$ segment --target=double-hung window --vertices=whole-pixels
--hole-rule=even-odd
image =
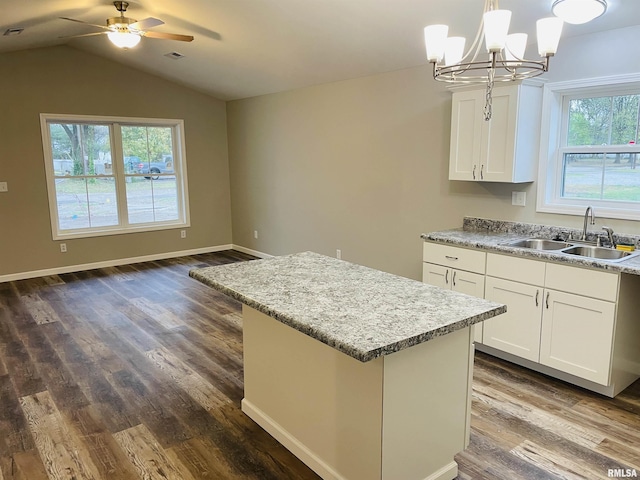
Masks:
[[[183,122],[178,120],[103,117],[41,114],[41,125],[53,239],[107,235],[173,228],[189,225],[189,216]]]
[[[538,194],[538,211],[573,214],[582,214],[587,206],[593,206],[600,216],[627,219],[640,219],[640,76],[628,76],[596,80],[556,84],[546,85],[544,106],[547,122],[543,122],[540,179],[541,188]]]

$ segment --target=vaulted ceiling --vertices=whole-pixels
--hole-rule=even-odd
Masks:
[[[155,16],[166,23],[153,30],[192,35],[196,38],[192,43],[144,38],[134,50],[119,50],[103,35],[66,39],[58,37],[95,32],[96,28],[59,19],[61,15],[104,26],[107,18],[118,14],[110,0],[0,0],[0,34],[11,28],[25,28],[21,35],[0,35],[0,53],[61,44],[65,44],[161,76],[224,100],[243,98],[422,65],[426,64],[422,28],[431,23],[448,23],[452,34],[466,36],[470,42],[476,34],[483,7],[482,0],[131,0],[126,16],[138,19]],[[605,15],[587,24],[579,26],[565,25],[563,37],[572,36],[636,25],[640,16],[640,0],[608,0],[609,7]],[[511,31],[526,31],[530,36],[529,56],[535,56],[535,20],[550,15],[551,0],[502,0],[499,6],[513,10]],[[183,58],[176,60],[164,56],[172,52],[183,54]]]

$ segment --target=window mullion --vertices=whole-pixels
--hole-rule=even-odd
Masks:
[[[114,154],[112,160],[112,168],[116,183],[116,194],[118,209],[119,226],[129,226],[126,192],[126,181],[124,171],[124,156],[123,151],[121,127],[119,123],[114,123],[111,125],[112,135],[112,150]]]

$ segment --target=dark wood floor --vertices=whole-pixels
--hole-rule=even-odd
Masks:
[[[0,480],[80,479],[188,479],[315,479],[319,478],[242,413],[239,407],[243,392],[240,304],[187,277],[190,268],[251,259],[237,252],[223,252],[0,284]],[[640,475],[640,381],[613,400],[608,399],[478,353],[475,368],[471,446],[456,457],[460,467],[459,479],[606,479],[610,468],[635,468]]]

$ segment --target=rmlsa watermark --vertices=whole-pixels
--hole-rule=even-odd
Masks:
[[[612,469],[608,469],[608,477],[613,478],[637,478],[638,476],[636,469],[614,468]]]

